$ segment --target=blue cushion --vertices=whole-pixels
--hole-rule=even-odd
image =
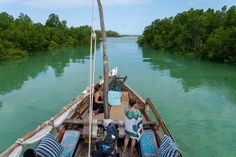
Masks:
[[[63,138],[61,142],[62,148],[63,146],[63,151],[61,155],[61,157],[72,157],[73,154],[77,144],[80,136],[80,132],[78,131],[72,130],[69,130],[65,131]]]
[[[42,157],[59,157],[62,151],[62,147],[55,139],[52,135],[53,134],[49,134],[47,135],[40,141],[38,145],[35,149],[36,153]]]
[[[180,151],[177,146],[176,144],[169,136],[165,135],[161,143],[160,144],[160,148],[158,150],[159,155],[160,153],[160,157],[180,157]]]
[[[113,106],[117,106],[121,104],[121,97],[122,93],[117,91],[109,91],[108,94],[108,100],[109,104]]]
[[[158,150],[157,143],[154,132],[151,130],[144,130],[144,131],[141,137],[140,142],[141,156],[144,157],[158,157]]]

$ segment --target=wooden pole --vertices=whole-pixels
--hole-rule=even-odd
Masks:
[[[97,0],[98,6],[99,8],[100,22],[101,29],[103,42],[103,64],[104,80],[104,96],[103,94],[104,100],[104,107],[105,111],[104,116],[105,119],[109,119],[110,117],[108,102],[108,94],[109,78],[108,73],[109,73],[108,56],[108,47],[106,34],[104,20],[103,9],[102,5],[101,0]]]

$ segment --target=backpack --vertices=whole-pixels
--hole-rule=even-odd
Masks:
[[[105,129],[107,133],[107,134],[105,138],[102,142],[97,142],[96,144],[97,150],[92,152],[92,156],[95,157],[116,157],[116,150],[114,149],[115,143],[119,136],[118,130],[117,129],[115,125],[111,122]]]

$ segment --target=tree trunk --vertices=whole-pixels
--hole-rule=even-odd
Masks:
[[[103,12],[103,8],[101,2],[101,0],[97,0],[98,6],[99,8],[100,22],[101,29],[103,42],[103,63],[104,79],[104,96],[103,94],[104,100],[104,107],[105,111],[104,116],[105,119],[109,119],[110,117],[108,102],[108,91],[109,79],[108,72],[109,74],[108,57],[108,47],[106,34],[104,20]]]

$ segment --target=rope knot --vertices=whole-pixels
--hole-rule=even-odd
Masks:
[[[21,138],[17,139],[16,143],[20,145],[22,145],[24,140],[22,139],[24,138]]]
[[[93,30],[92,35],[93,40],[96,40],[96,32],[94,31]]]
[[[45,122],[45,124],[48,126],[52,126],[53,128],[55,124],[54,123],[54,118],[53,116],[50,120]]]
[[[54,124],[54,121],[49,121],[51,120],[47,121],[44,123],[48,126],[52,126],[53,128]]]

